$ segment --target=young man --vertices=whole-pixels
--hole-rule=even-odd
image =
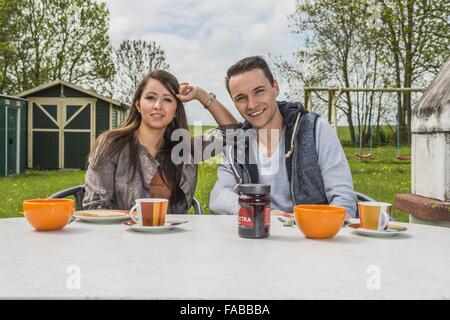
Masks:
[[[356,217],[356,202],[350,169],[341,145],[334,131],[329,124],[315,113],[306,111],[301,103],[285,102],[277,102],[279,86],[263,58],[255,56],[242,59],[227,70],[226,87],[236,107],[245,120],[241,129],[236,132],[232,143],[228,140],[224,152],[224,161],[218,170],[218,179],[210,195],[210,210],[218,214],[237,214],[239,196],[234,189],[238,183],[263,183],[271,186],[271,203],[273,211],[293,212],[293,206],[299,204],[328,204],[346,207],[348,217]]]

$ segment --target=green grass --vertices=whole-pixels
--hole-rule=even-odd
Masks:
[[[373,149],[373,157],[369,160],[361,160],[355,157],[355,148],[344,147],[345,152],[351,168],[354,185],[354,189],[370,196],[378,201],[388,202],[393,204],[395,199],[396,194],[406,193],[410,193],[411,187],[411,165],[410,161],[401,161],[396,159],[396,148],[391,146],[386,146]],[[393,215],[397,220],[407,222],[408,220],[408,215],[393,208]],[[402,155],[410,155],[410,148],[404,146],[401,150]]]
[[[380,129],[378,138],[376,135],[376,126],[373,127],[373,132],[372,143],[375,148],[377,144],[386,145],[396,145],[396,125],[380,125]],[[354,143],[351,142],[349,127],[347,126],[338,126],[338,136],[342,144],[348,146],[354,146]],[[363,144],[363,148],[369,149],[369,144],[370,143],[366,142]],[[357,137],[359,133],[358,131],[358,127],[355,127],[355,134]],[[399,141],[403,144],[407,141]]]
[[[60,190],[77,185],[84,184],[84,171],[79,170],[69,171],[41,170],[43,171],[33,170],[29,170],[24,174],[7,177],[0,180],[0,190],[3,190],[0,194],[0,218],[21,216],[23,200],[27,199],[44,198]]]
[[[351,168],[355,190],[369,195],[379,201],[394,203],[395,195],[401,193],[409,193],[411,168],[409,161],[400,161],[395,159],[396,148],[391,146],[373,149],[374,154],[372,159],[363,162],[354,156],[355,147],[344,147]],[[84,177],[85,171],[80,170],[72,171],[46,171],[28,170],[26,174],[2,178],[0,182],[0,218],[21,216],[23,199],[44,198],[60,190],[84,183]],[[208,213],[209,194],[213,187],[217,177],[216,172],[219,164],[209,161],[199,165],[198,178],[198,183],[195,197],[201,202],[204,213]],[[408,215],[393,209],[394,217],[400,221],[408,221]],[[409,154],[409,148],[402,148],[402,154]]]

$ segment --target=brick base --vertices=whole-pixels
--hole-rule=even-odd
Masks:
[[[396,196],[395,201],[394,207],[399,210],[409,213],[411,215],[420,219],[431,221],[450,221],[450,202],[445,202],[416,195],[410,194],[400,194]]]

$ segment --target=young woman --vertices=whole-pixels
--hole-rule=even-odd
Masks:
[[[191,206],[197,180],[197,164],[187,163],[175,164],[171,157],[172,149],[180,142],[171,140],[172,133],[177,129],[189,130],[183,103],[195,99],[202,103],[211,113],[221,130],[217,129],[205,136],[196,137],[191,140],[193,145],[196,139],[202,140],[202,149],[217,143],[222,144],[221,140],[224,130],[235,127],[237,121],[225,107],[210,94],[198,87],[184,83],[180,85],[174,75],[162,70],[155,70],[146,75],[137,88],[127,120],[122,128],[107,131],[100,135],[94,144],[88,160],[88,167],[85,178],[86,193],[83,202],[84,209],[130,209],[138,198],[169,198],[169,214],[185,214]]]

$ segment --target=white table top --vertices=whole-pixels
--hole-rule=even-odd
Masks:
[[[98,224],[74,222],[61,231],[43,232],[34,231],[24,218],[0,219],[0,298],[154,299],[370,299],[450,299],[450,230],[445,228],[411,224],[403,224],[408,227],[407,233],[391,238],[373,238],[352,234],[348,228],[342,228],[335,238],[328,240],[312,240],[305,238],[296,227],[283,227],[279,221],[272,219],[270,237],[265,239],[247,239],[238,237],[236,216],[171,216],[172,219],[190,220],[180,229],[161,234],[147,234],[137,233],[120,224]],[[79,270],[79,289],[67,285]]]

